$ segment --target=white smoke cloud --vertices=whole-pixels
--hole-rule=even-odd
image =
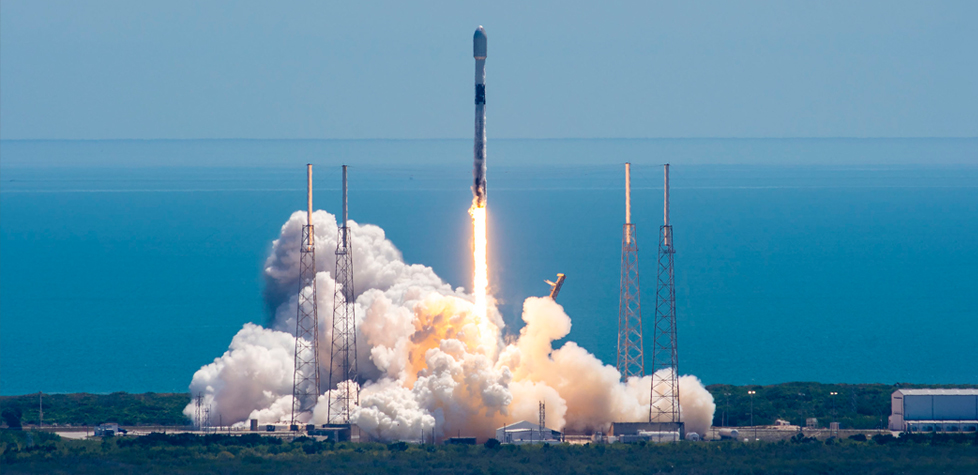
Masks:
[[[351,222],[358,357],[362,389],[352,418],[368,435],[381,440],[419,440],[423,432],[441,437],[461,433],[485,438],[492,437],[497,427],[521,420],[537,421],[539,401],[545,401],[547,426],[560,430],[606,430],[612,421],[648,421],[651,386],[651,376],[620,382],[620,373],[571,341],[554,350],[553,342],[570,334],[571,321],[561,306],[549,298],[527,298],[523,310],[524,327],[513,343],[503,343],[503,320],[491,301],[488,318],[479,319],[470,296],[442,281],[428,266],[407,264],[380,227]],[[287,422],[291,419],[294,333],[298,284],[299,243],[306,214],[296,211],[285,224],[265,264],[266,301],[275,312],[268,328],[248,323],[235,335],[227,352],[195,373],[190,388],[194,395],[200,393],[211,410],[211,416],[244,423],[257,418],[261,424]],[[321,342],[320,363],[324,391],[329,373],[329,347],[332,317],[337,226],[334,215],[319,210],[314,214],[319,321]],[[704,433],[710,426],[715,408],[713,399],[696,377],[680,377],[680,402],[687,431]],[[329,393],[321,396],[309,422],[325,423]],[[193,402],[183,412],[192,418],[196,410]]]

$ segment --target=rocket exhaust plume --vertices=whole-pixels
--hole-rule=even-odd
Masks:
[[[473,250],[474,266],[473,291],[477,315],[484,321],[487,317],[487,297],[488,279],[487,256],[486,206],[487,198],[486,172],[485,87],[485,62],[487,55],[487,37],[483,27],[479,26],[473,36],[473,50],[476,63],[475,74],[475,120],[473,204],[469,211],[473,221]]]

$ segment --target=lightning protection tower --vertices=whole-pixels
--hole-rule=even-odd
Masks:
[[[312,165],[307,163],[307,224],[303,226],[300,247],[299,284],[296,319],[293,388],[293,398],[291,424],[294,428],[310,415],[321,393],[319,362],[319,343],[315,253],[314,238],[314,227],[312,223]]]
[[[546,421],[545,402],[540,400],[539,405],[539,428],[541,440],[545,440],[543,434],[546,428]]]
[[[676,316],[674,274],[674,255],[672,227],[669,223],[669,164],[664,164],[664,223],[660,228],[658,255],[658,272],[652,352],[652,380],[650,410],[650,422],[680,423],[679,387],[678,382],[678,358]]]
[[[336,284],[334,294],[332,339],[329,387],[338,386],[331,394],[327,416],[328,422],[338,424],[348,424],[355,406],[359,404],[359,388],[351,391],[349,385],[343,382],[358,383],[358,375],[354,302],[352,239],[348,226],[347,173],[347,165],[342,166],[342,220],[338,227],[338,236],[336,252]]]
[[[638,260],[638,250],[635,227],[631,222],[630,179],[630,163],[625,163],[625,202],[626,218],[623,230],[621,264],[617,367],[623,381],[632,376],[644,377],[644,358]]]

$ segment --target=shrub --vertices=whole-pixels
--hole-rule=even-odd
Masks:
[[[21,421],[22,413],[20,409],[16,408],[5,408],[0,415],[9,428],[14,429],[22,429]]]
[[[400,441],[398,442],[392,443],[387,446],[388,450],[392,452],[402,452],[407,450],[408,446],[407,442]]]
[[[794,436],[789,441],[794,444],[811,443],[819,443],[818,439],[814,437],[806,437],[801,431]]]
[[[880,445],[885,445],[894,441],[895,437],[890,434],[877,434],[872,437],[873,441]]]

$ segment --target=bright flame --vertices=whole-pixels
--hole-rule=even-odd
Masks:
[[[474,246],[473,250],[474,266],[473,289],[475,300],[476,314],[480,319],[480,323],[485,322],[487,317],[487,299],[488,277],[487,252],[486,209],[484,203],[481,207],[475,200],[469,211],[473,221]]]

